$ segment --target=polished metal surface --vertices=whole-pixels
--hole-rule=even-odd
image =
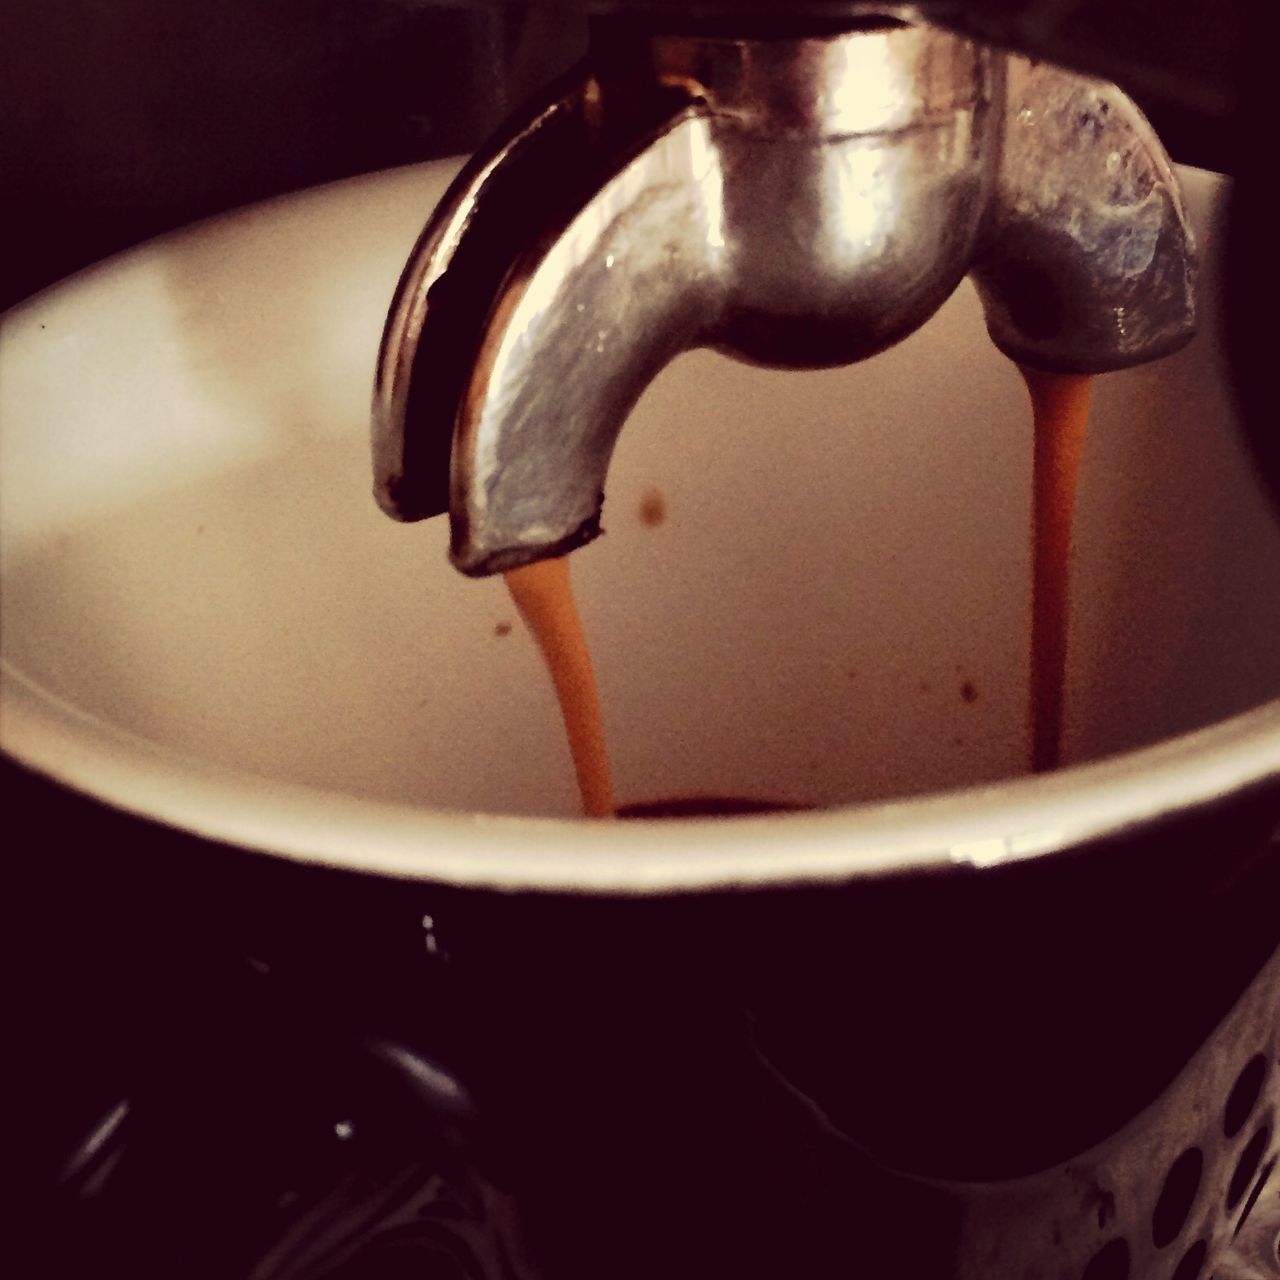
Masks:
[[[1191,336],[1195,312],[1196,265],[1176,177],[1156,135],[1138,110],[1115,87],[1017,57],[1005,59],[1006,79],[1002,159],[986,249],[973,271],[995,344],[1014,359],[1041,369],[1099,373],[1171,354]]]
[[[866,359],[920,327],[972,269],[996,345],[1017,361],[1052,370],[1100,372],[1168,354],[1189,339],[1194,325],[1194,253],[1172,170],[1152,130],[1118,89],[1070,73],[990,51],[931,27],[883,19],[834,37],[756,40],[666,35],[598,41],[596,62],[467,170],[426,230],[405,272],[385,333],[374,410],[376,493],[389,515],[412,520],[450,508],[453,562],[467,574],[487,574],[577,547],[597,535],[608,464],[625,415],[657,371],[678,352],[704,344],[767,366],[820,367]]]
[[[467,574],[487,574],[577,547],[597,536],[608,464],[625,415],[656,372],[679,351],[706,344],[759,364],[816,368],[868,358],[924,324],[969,270],[979,286],[993,340],[1010,357],[1039,368],[1095,373],[1166,355],[1194,331],[1194,252],[1170,163],[1141,113],[1114,87],[1009,54],[998,54],[937,29],[884,18],[837,36],[757,40],[668,35],[619,37],[606,27],[592,62],[469,166],[428,226],[406,269],[384,336],[374,407],[375,490],[385,511],[402,520],[451,511],[453,563]]]

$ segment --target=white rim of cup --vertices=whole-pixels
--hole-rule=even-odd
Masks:
[[[1280,699],[1159,744],[1055,771],[920,796],[804,811],[622,822],[453,812],[273,779],[172,751],[91,716],[52,695],[9,667],[0,670],[0,748],[31,770],[116,808],[196,836],[297,861],[398,878],[496,890],[637,895],[829,884],[905,872],[1001,866],[1074,848],[1192,812],[1260,787],[1280,787]]]

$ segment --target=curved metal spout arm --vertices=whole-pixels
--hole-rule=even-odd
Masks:
[[[486,322],[472,376],[458,414],[451,466],[452,563],[466,574],[487,574],[574,549],[598,534],[605,478],[619,431],[644,387],[673,356],[698,343],[720,310],[722,291],[716,269],[719,172],[705,120],[692,116],[681,121],[601,188],[552,244],[537,246],[514,264]]]
[[[538,244],[553,241],[623,164],[689,111],[689,95],[662,87],[629,97],[624,108],[601,113],[599,84],[587,68],[578,68],[553,85],[466,164],[428,222],[403,271],[383,333],[374,388],[372,426],[375,497],[384,511],[397,520],[416,521],[449,510],[449,464],[457,417],[476,366],[486,323],[511,275],[528,274],[528,257]]]
[[[879,19],[854,34],[774,41],[662,36],[614,41],[605,27],[595,49],[599,76],[581,73],[467,168],[432,219],[405,272],[384,335],[374,407],[376,490],[384,511],[409,521],[450,509],[453,563],[467,574],[487,574],[571,550],[598,534],[605,476],[618,434],[640,391],[667,361],[690,346],[715,345],[747,360],[795,366],[841,363],[871,355],[923,322],[959,282],[977,245],[989,179],[983,144],[990,119],[986,55],[934,30]]]

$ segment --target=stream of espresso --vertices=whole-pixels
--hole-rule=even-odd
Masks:
[[[584,813],[588,817],[613,817],[616,810],[599,698],[591,658],[572,591],[568,556],[537,562],[505,572],[506,585],[523,620],[536,641],[552,679],[566,731]]]
[[[1087,424],[1092,382],[1087,375],[1046,373],[1019,366],[1032,400],[1034,446],[1033,456],[1032,603],[1029,704],[1032,771],[1045,772],[1058,767],[1061,758],[1070,593],[1069,566],[1074,507]]]
[[[1084,375],[1055,374],[1019,367],[1030,394],[1033,422],[1032,612],[1030,634],[1029,718],[1031,727],[1031,768],[1038,773],[1057,768],[1061,756],[1070,589],[1069,562],[1074,507],[1090,402],[1091,379]],[[575,769],[584,815],[610,818],[617,813],[597,687],[589,651],[573,595],[567,556],[507,571],[505,581],[522,618],[539,647],[554,684]]]

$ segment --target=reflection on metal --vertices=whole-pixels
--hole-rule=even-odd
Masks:
[[[124,1150],[123,1131],[129,1112],[129,1101],[122,1098],[99,1121],[65,1161],[58,1178],[59,1187],[82,1199],[92,1199],[110,1177]]]
[[[628,411],[660,368],[682,350],[708,345],[754,363],[795,368],[840,365],[872,356],[924,324],[968,272],[974,275],[996,345],[1023,364],[1096,373],[1164,355],[1188,341],[1194,326],[1194,254],[1174,176],[1157,138],[1135,107],[1113,86],[982,47],[932,27],[873,17],[846,33],[787,40],[641,34],[601,24],[591,60],[468,165],[428,225],[407,266],[385,330],[374,402],[375,493],[388,514],[406,521],[451,511],[453,561],[464,573],[485,574],[572,549],[597,535],[609,458]]]

